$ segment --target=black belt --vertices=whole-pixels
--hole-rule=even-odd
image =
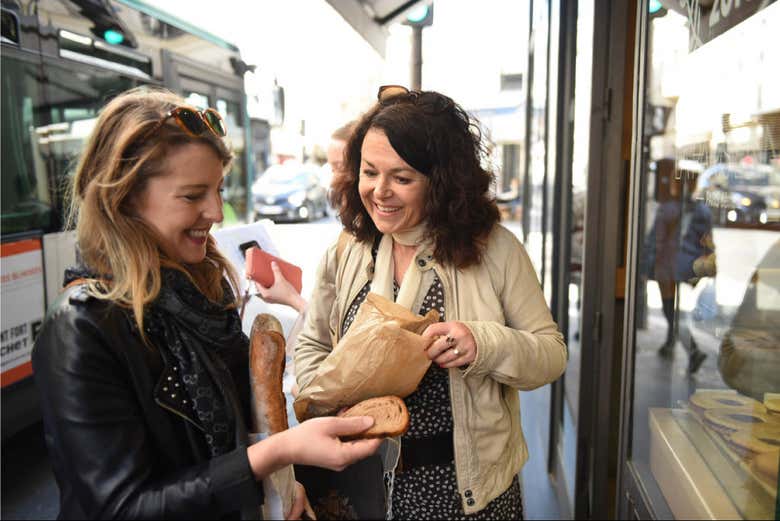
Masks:
[[[423,465],[443,465],[451,463],[454,459],[453,433],[449,432],[425,438],[402,438],[401,449],[401,454],[398,465],[396,469],[396,474],[401,473]]]

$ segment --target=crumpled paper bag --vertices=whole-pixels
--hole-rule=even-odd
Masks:
[[[424,352],[435,339],[420,336],[427,326],[440,320],[438,311],[432,310],[422,317],[401,306],[374,293],[369,293],[359,310],[349,330],[319,367],[313,379],[299,394],[294,403],[295,414],[300,422],[310,418],[334,413],[343,407],[352,405],[366,399],[387,395],[394,395],[404,398],[416,389],[431,363]]]
[[[263,519],[285,519],[290,512],[292,508],[295,497],[295,487],[296,481],[292,465],[287,465],[268,475],[262,479],[262,483],[264,495],[264,502],[262,506]],[[269,433],[249,433],[249,439],[250,443],[255,443],[263,440],[269,437]]]

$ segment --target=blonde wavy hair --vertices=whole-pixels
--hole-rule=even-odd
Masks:
[[[149,131],[172,109],[186,104],[182,98],[164,89],[140,87],[122,93],[105,106],[85,147],[70,186],[70,205],[67,221],[70,227],[76,230],[78,247],[83,263],[99,277],[87,281],[88,292],[95,297],[114,302],[133,311],[135,321],[144,340],[144,308],[158,296],[162,284],[161,267],[170,267],[184,272],[206,297],[215,302],[222,302],[225,298],[225,276],[231,286],[230,306],[237,306],[238,276],[226,258],[218,252],[214,238],[208,235],[205,260],[195,265],[185,265],[165,256],[155,232],[136,215],[131,203],[145,188],[149,179],[166,173],[166,158],[171,150],[190,143],[204,143],[211,146],[227,171],[232,159],[232,153],[224,140],[209,132],[193,137],[184,132],[172,118],[149,136]]]

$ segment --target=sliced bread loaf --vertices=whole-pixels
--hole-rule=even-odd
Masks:
[[[402,399],[396,396],[389,395],[365,400],[358,403],[337,415],[343,417],[368,416],[374,418],[375,422],[373,426],[363,433],[344,439],[358,439],[391,437],[403,435],[409,429],[409,413]]]

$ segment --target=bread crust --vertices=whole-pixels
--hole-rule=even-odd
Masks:
[[[699,391],[690,396],[689,403],[696,412],[703,413],[708,410],[713,409],[749,409],[753,412],[759,413],[766,412],[764,406],[752,398],[732,391]]]
[[[776,483],[778,476],[778,463],[780,459],[780,450],[776,450],[774,451],[766,452],[756,455],[751,465],[754,471],[755,471],[767,479]]]
[[[706,424],[717,431],[726,434],[736,431],[746,431],[751,432],[757,435],[761,435],[780,432],[780,420],[772,416],[765,412],[756,412],[746,409],[711,409],[704,412],[704,419]]]
[[[738,453],[745,457],[749,458],[761,453],[770,452],[775,452],[780,450],[780,430],[760,432],[755,433],[749,430],[742,430],[727,435],[726,439],[730,446]]]
[[[402,436],[409,429],[409,413],[403,400],[396,396],[388,395],[364,400],[341,412],[337,416],[344,417],[367,416],[374,418],[375,422],[371,428],[364,432],[344,439],[366,439]]]
[[[285,366],[285,341],[283,336],[275,330],[268,330],[268,318],[263,315],[258,315],[253,322],[250,338],[250,380],[253,400],[252,415],[254,432],[265,432],[273,434],[287,430],[289,426],[288,422],[285,397],[283,391],[283,377]]]
[[[273,315],[266,313],[262,313],[257,315],[253,322],[253,327],[252,332],[256,326],[261,331],[275,331],[283,336],[284,334],[283,328],[280,321]]]

